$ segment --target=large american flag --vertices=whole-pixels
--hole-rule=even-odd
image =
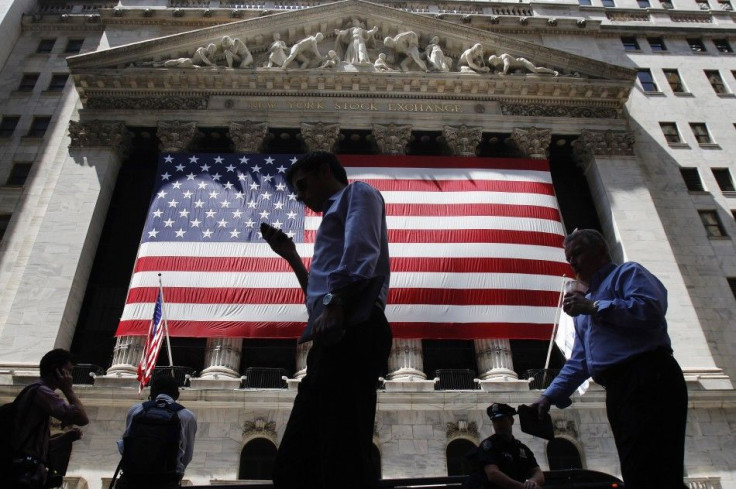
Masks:
[[[556,310],[562,275],[572,276],[561,249],[564,231],[546,160],[373,155],[367,156],[339,155],[350,180],[362,180],[381,190],[386,202],[392,273],[387,312],[395,337],[472,339],[501,337],[506,338],[549,339]],[[307,320],[302,291],[287,263],[272,252],[259,233],[259,222],[267,222],[292,236],[305,263],[309,264],[320,216],[304,209],[284,180],[284,174],[297,155],[229,154],[162,154],[154,194],[117,335],[145,335],[158,289],[158,273],[162,274],[170,335],[189,337],[242,337],[297,338]]]

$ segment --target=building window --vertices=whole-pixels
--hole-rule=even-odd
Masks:
[[[711,138],[708,132],[707,127],[705,123],[691,123],[689,124],[696,139],[699,144],[711,144],[712,142]]]
[[[673,4],[669,1],[661,1],[660,3],[663,9],[671,9],[673,8]]]
[[[79,53],[81,50],[84,40],[85,39],[69,39],[64,52],[67,53]]]
[[[713,168],[712,172],[716,180],[721,191],[726,192],[736,192],[732,178],[730,172],[729,168]]]
[[[684,93],[686,92],[682,83],[679,73],[677,69],[663,69],[663,72],[671,89],[675,93]]]
[[[446,448],[447,475],[450,476],[469,475],[473,469],[472,463],[466,456],[469,451],[477,448],[475,444],[468,440],[460,438],[456,438],[449,443]]]
[[[649,69],[643,70],[637,70],[637,76],[642,87],[645,92],[658,92],[658,88]]]
[[[668,143],[673,144],[681,143],[681,139],[675,122],[660,122],[661,129]]]
[[[692,52],[700,53],[702,52],[706,52],[705,46],[704,45],[701,39],[693,38],[689,38],[688,37],[687,42]]]
[[[12,168],[8,180],[6,181],[6,185],[11,186],[23,186],[27,179],[31,169],[33,163],[27,163],[15,163]]]
[[[657,52],[668,51],[662,37],[648,37],[647,40],[649,44],[652,51]]]
[[[579,4],[579,5],[584,6],[588,6],[592,5],[591,0],[578,0]]]
[[[649,0],[637,0],[638,6],[641,8],[648,8],[651,6]]]
[[[20,117],[18,116],[3,116],[0,120],[0,138],[6,138],[11,137],[19,121]]]
[[[688,191],[699,192],[705,191],[702,181],[699,175],[698,169],[693,167],[688,167],[686,168],[680,168],[680,172],[688,190]]]
[[[721,53],[733,53],[733,50],[729,43],[727,39],[714,39],[713,42],[717,50]]]
[[[34,117],[31,126],[27,135],[29,137],[43,137],[50,124],[51,117],[45,116],[39,117]]]
[[[640,47],[635,37],[628,36],[626,37],[622,37],[621,40],[624,47],[625,51],[639,51]]]
[[[727,278],[728,283],[733,295],[736,299],[736,278]]]
[[[563,438],[556,437],[547,444],[547,457],[550,469],[551,470],[583,469],[580,454],[576,446],[571,442]]]
[[[38,53],[51,53],[55,44],[56,40],[57,39],[42,39],[39,43],[39,44],[36,51]]]
[[[729,93],[725,84],[718,70],[705,70],[704,72],[709,82],[714,90],[716,94],[727,94]]]
[[[733,10],[730,0],[718,0],[721,9],[729,11]]]
[[[710,6],[707,0],[696,0],[696,3],[701,10],[709,10],[710,8]]]
[[[68,74],[54,74],[52,77],[47,90],[56,92],[63,91],[69,76]]]
[[[265,438],[256,438],[246,443],[241,452],[239,472],[238,479],[259,480],[271,480],[273,472],[277,449],[273,442]]]
[[[39,77],[39,73],[29,73],[23,75],[19,86],[17,91],[28,92],[33,91],[34,88]]]
[[[8,228],[11,216],[11,214],[0,214],[0,243],[3,239],[5,234]]]
[[[719,237],[723,237],[727,236],[716,211],[714,210],[699,210],[698,212],[707,234],[708,238]]]
[[[615,5],[614,0],[602,0],[602,6],[607,7],[615,7]]]

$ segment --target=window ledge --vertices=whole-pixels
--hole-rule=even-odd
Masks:
[[[720,145],[716,143],[699,143],[699,147],[705,149],[721,149]]]
[[[665,95],[665,93],[660,91],[644,91],[643,93],[648,96],[661,97],[659,96],[664,97]]]
[[[702,196],[707,196],[711,195],[711,192],[704,190],[690,190],[687,192],[691,195]]]
[[[711,240],[718,241],[722,241],[731,240],[731,237],[729,236],[708,236],[708,239]]]
[[[717,93],[717,96],[721,98],[736,98],[736,94],[732,93]]]
[[[678,97],[694,97],[693,93],[689,92],[673,92],[674,95]]]
[[[670,55],[671,53],[671,52],[666,50],[662,50],[656,51],[652,50],[651,53],[651,54],[660,55]]]
[[[690,146],[686,143],[683,143],[681,142],[679,143],[668,143],[669,147],[674,148],[688,148],[689,150]]]
[[[725,197],[730,198],[736,198],[736,191],[722,191],[722,195]]]

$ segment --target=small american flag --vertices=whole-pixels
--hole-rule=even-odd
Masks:
[[[562,248],[564,232],[547,162],[543,160],[422,156],[338,155],[351,181],[361,180],[377,188],[385,198],[391,262],[391,284],[386,312],[396,338],[517,338],[550,340],[562,275],[572,276]],[[259,233],[259,223],[266,222],[290,235],[308,269],[321,216],[300,205],[283,176],[296,159],[296,155],[256,154],[161,154],[155,189],[117,335],[146,335],[150,310],[158,294],[158,273],[164,273],[168,334],[181,337],[230,337],[299,338],[307,319],[303,293],[289,265],[274,253]]]
[[[139,381],[139,392],[149,383],[160,352],[164,336],[164,331],[165,327],[163,319],[163,299],[160,289],[155,304],[153,318],[151,322],[142,357],[137,372],[137,377]]]

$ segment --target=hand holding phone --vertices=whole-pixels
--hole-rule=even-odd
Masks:
[[[273,251],[283,258],[287,258],[291,255],[296,253],[296,248],[293,241],[283,231],[272,226],[265,222],[260,223],[260,232]]]

